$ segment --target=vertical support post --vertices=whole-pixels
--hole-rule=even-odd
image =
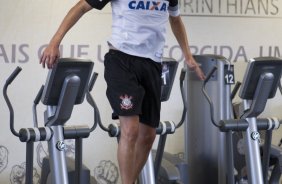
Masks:
[[[34,149],[34,142],[30,141],[26,143],[26,167],[25,165],[26,172],[25,170],[26,174],[25,183],[28,184],[32,184],[33,182],[33,159],[34,151],[33,153]]]
[[[256,118],[254,117],[250,117],[252,118],[246,118],[246,119],[249,123],[249,128],[245,131],[247,132],[243,132],[243,136],[245,143],[245,149],[246,161],[248,172],[248,182],[254,184],[264,184],[263,181],[262,169],[259,144],[259,134],[257,128],[256,122]]]
[[[167,138],[167,134],[163,134],[165,135],[160,135],[158,146],[155,158],[154,165],[155,181],[159,180],[158,179],[159,172],[161,165],[161,163],[163,156],[165,145],[166,140]]]
[[[75,154],[75,178],[76,182],[74,183],[78,184],[81,184],[82,182],[82,177],[81,173],[82,169],[82,138],[78,138],[76,139],[75,140],[75,149],[76,147]]]
[[[227,172],[228,184],[235,184],[234,173],[234,159],[233,148],[233,144],[232,131],[228,131],[226,134],[227,143],[226,147],[227,149],[226,151],[227,155],[226,159],[228,160],[226,160],[227,166]]]
[[[268,174],[270,158],[270,154],[272,138],[272,130],[267,130],[265,136],[264,141],[265,139],[263,149],[263,165],[262,167],[264,180],[264,184],[268,184],[269,183],[268,180]]]
[[[154,165],[153,160],[152,153],[151,151],[148,157],[147,161],[141,172],[140,176],[139,177],[139,184],[153,184],[157,183],[155,182]]]
[[[50,156],[50,163],[51,173],[52,183],[55,184],[68,184],[68,175],[66,163],[64,148],[65,148],[63,132],[63,127],[59,125],[57,126],[51,126],[51,130],[52,129],[54,133],[52,138],[48,143],[49,152]]]

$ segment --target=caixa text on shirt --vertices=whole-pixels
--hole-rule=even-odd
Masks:
[[[166,1],[131,1],[128,3],[128,7],[131,9],[136,10],[150,10],[163,11],[167,11],[168,6],[168,2]]]

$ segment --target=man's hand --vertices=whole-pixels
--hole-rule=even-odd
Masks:
[[[190,70],[195,71],[196,74],[200,80],[204,80],[205,78],[205,76],[202,70],[193,57],[191,57],[187,60],[186,61],[186,62]]]
[[[56,63],[58,58],[60,57],[59,46],[63,38],[70,28],[87,12],[92,9],[92,6],[88,4],[85,0],[79,0],[76,5],[72,7],[62,22],[57,31],[51,40],[50,43],[43,53],[40,60],[40,65],[41,63],[44,69],[46,65],[49,69],[52,68]]]
[[[58,58],[60,57],[60,53],[59,48],[58,46],[54,46],[50,44],[51,45],[48,45],[46,49],[44,51],[40,59],[40,65],[41,63],[44,69],[46,65],[48,69],[54,68],[53,67],[56,63]]]

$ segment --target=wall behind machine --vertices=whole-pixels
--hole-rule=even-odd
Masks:
[[[236,80],[242,80],[247,62],[252,57],[267,56],[282,57],[282,0],[180,0],[181,15],[189,36],[191,51],[195,54],[214,54],[223,55],[235,65],[235,72]],[[68,10],[75,4],[77,0],[48,1],[38,0],[0,0],[0,86],[3,86],[8,75],[13,71],[16,66],[21,66],[23,70],[9,89],[10,96],[15,109],[16,129],[32,126],[32,112],[31,108],[33,100],[40,87],[45,81],[47,71],[38,64],[41,53],[48,43]],[[88,58],[95,62],[94,70],[100,74],[92,92],[100,109],[102,120],[107,124],[111,122],[111,109],[105,95],[106,86],[103,76],[103,58],[108,49],[106,41],[111,32],[111,11],[108,4],[105,9],[101,11],[94,10],[86,14],[70,31],[64,39],[60,48],[62,57],[81,57]],[[97,128],[91,136],[84,143],[84,161],[91,170],[91,174],[100,183],[120,183],[117,167],[116,152],[116,140],[112,138]],[[25,146],[9,132],[9,115],[4,100],[1,94],[0,99],[0,121],[1,125],[0,134],[0,183],[20,183],[22,179],[17,173],[23,172],[25,156]],[[164,57],[171,57],[181,62],[175,80],[170,99],[162,105],[161,119],[179,121],[182,109],[178,78],[184,60],[179,47],[168,25],[168,35],[164,53]],[[73,116],[69,122],[75,124],[80,123],[92,123],[93,118],[92,109],[87,105],[81,105],[74,108]],[[275,98],[268,102],[264,115],[282,118],[281,108],[282,97],[278,92]],[[183,152],[183,130],[181,129],[177,134],[168,138],[166,150],[173,153]],[[34,174],[35,179],[40,177],[41,160],[46,154],[46,144],[35,144],[35,167],[38,172]],[[281,137],[282,130],[278,130],[274,134],[273,144],[277,144]],[[39,123],[43,124],[43,114],[44,108],[41,104],[38,109]],[[108,178],[104,178],[101,173],[110,171],[108,169],[117,170]],[[69,155],[73,155],[72,147],[73,143],[69,142]]]

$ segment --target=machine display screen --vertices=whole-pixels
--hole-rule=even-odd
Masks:
[[[77,97],[76,96],[75,104],[78,104],[82,103],[85,95],[86,90],[88,89],[88,85],[92,70],[94,64],[92,61],[83,59],[79,59],[75,58],[76,59],[68,58],[61,58],[51,71],[49,71],[48,75],[41,100],[43,104],[48,105],[57,105],[59,100],[62,87],[66,77],[70,75],[75,75],[79,77],[80,79],[80,85]]]
[[[251,60],[247,67],[243,82],[243,85],[240,90],[239,96],[243,99],[248,99],[250,100],[254,98],[254,96],[256,89],[258,83],[261,76],[266,73],[270,73],[273,75],[274,79],[272,87],[268,98],[272,98],[275,96],[279,82],[280,82],[282,67],[282,60],[277,58],[267,57],[262,57],[258,58],[255,58]]]

